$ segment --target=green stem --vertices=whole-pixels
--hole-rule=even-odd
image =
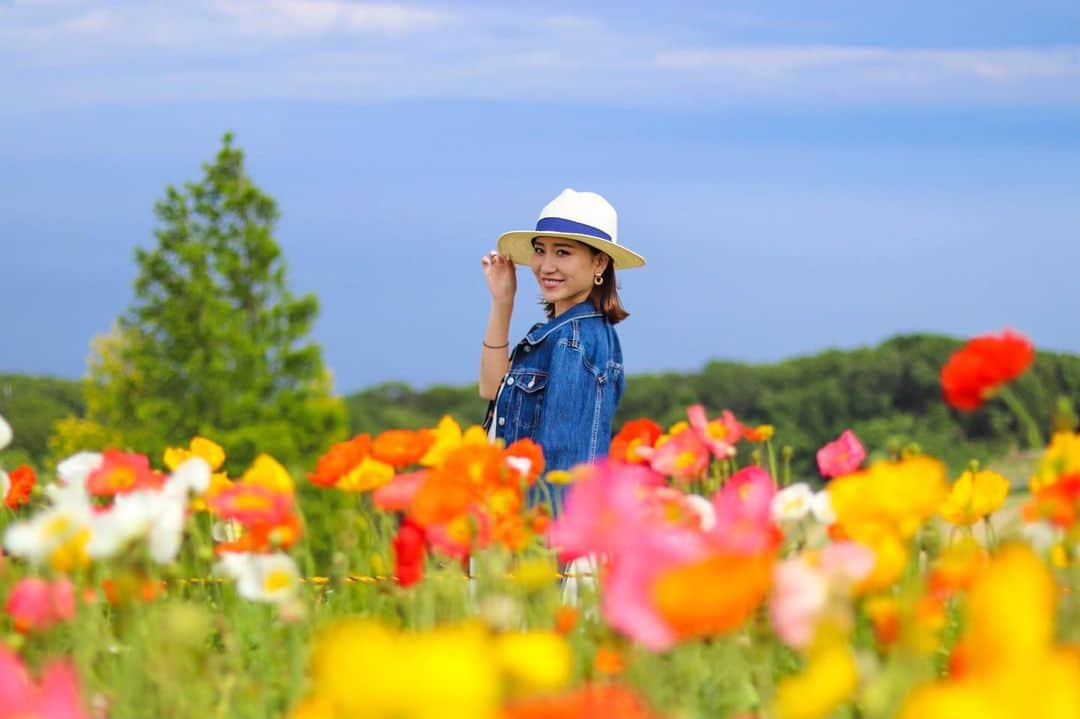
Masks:
[[[1041,433],[1037,424],[1030,413],[1024,405],[1009,387],[1001,387],[996,393],[1017,417],[1025,431],[1030,449],[1042,449],[1045,445]]]

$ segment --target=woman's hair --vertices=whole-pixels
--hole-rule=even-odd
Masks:
[[[589,298],[598,311],[602,312],[611,324],[616,324],[629,316],[629,312],[622,306],[618,293],[615,277],[614,260],[608,255],[609,260],[601,276],[603,280],[602,284],[593,286]],[[555,311],[554,304],[541,300],[541,304],[544,308],[547,318],[553,319]],[[603,252],[586,244],[594,256]]]

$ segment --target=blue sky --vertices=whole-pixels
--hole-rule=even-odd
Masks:
[[[620,240],[648,257],[648,267],[621,275],[622,293],[632,317],[619,327],[629,372],[698,369],[711,358],[769,361],[831,347],[855,347],[913,330],[965,335],[1013,326],[1044,348],[1080,352],[1080,321],[1080,3],[866,2],[513,3],[363,3],[340,0],[192,0],[169,3],[0,0],[0,286],[7,310],[0,338],[0,369],[75,377],[84,373],[89,344],[133,300],[134,247],[152,242],[152,206],[168,184],[196,178],[228,129],[246,152],[254,180],[278,199],[283,216],[276,235],[287,256],[293,290],[318,292],[323,308],[315,331],[341,392],[396,378],[420,385],[473,382],[488,305],[479,260],[501,231],[531,226],[540,208],[565,187],[602,192],[618,209]],[[540,318],[533,279],[522,270],[513,336]]]

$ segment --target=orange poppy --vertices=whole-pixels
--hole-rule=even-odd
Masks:
[[[3,499],[5,505],[9,508],[14,509],[21,505],[28,503],[32,489],[36,481],[36,476],[34,471],[30,466],[23,464],[12,470],[8,475],[10,486],[6,495]]]
[[[646,418],[627,421],[612,439],[609,450],[609,457],[616,461],[643,464],[648,461],[636,452],[639,447],[652,447],[663,433],[662,428],[653,420]]]
[[[363,459],[370,455],[372,443],[369,434],[360,434],[345,442],[335,443],[318,461],[314,472],[309,473],[308,478],[311,483],[323,487],[333,487],[345,475],[361,463]]]
[[[715,554],[701,561],[682,566],[663,572],[652,586],[651,597],[657,612],[679,637],[700,636],[727,632],[739,627],[764,600],[771,585],[773,558],[771,552],[755,555]]]
[[[430,430],[424,429],[416,431],[400,429],[390,429],[379,434],[371,444],[371,453],[374,458],[399,469],[418,463],[435,441],[435,436]]]
[[[557,697],[545,697],[514,703],[505,708],[503,719],[656,719],[656,715],[651,711],[645,702],[629,688],[616,683],[591,684]]]
[[[509,477],[516,481],[517,476],[522,476],[526,485],[532,485],[536,479],[543,471],[545,467],[545,462],[542,449],[539,445],[528,438],[524,438],[514,442],[507,447],[503,453],[508,465],[519,471],[515,473],[509,473]],[[526,471],[521,471],[522,466]]]

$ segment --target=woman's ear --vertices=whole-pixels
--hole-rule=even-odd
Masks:
[[[594,274],[604,274],[611,259],[606,253],[598,252],[594,257]]]

